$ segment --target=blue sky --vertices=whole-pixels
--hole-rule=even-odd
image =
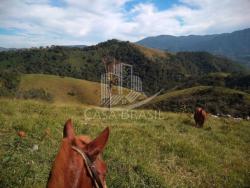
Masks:
[[[165,10],[171,8],[173,5],[181,3],[177,0],[147,0],[149,1],[141,0],[135,0],[133,1],[128,1],[124,6],[127,11],[130,11],[132,8],[138,4],[143,3],[150,3],[154,4],[157,8],[159,10]]]
[[[198,34],[200,35],[217,33],[230,32],[250,27],[250,0],[184,0],[1,0],[0,7],[0,47],[26,47],[56,45],[70,45],[83,44],[90,45],[110,39],[115,38],[122,40],[137,41],[145,37],[165,34],[178,36],[183,35]]]

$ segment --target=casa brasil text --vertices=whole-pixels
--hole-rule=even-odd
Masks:
[[[126,110],[112,111],[114,110],[108,111],[101,111],[92,109],[88,109],[84,111],[84,118],[87,119],[122,119],[126,120],[130,119],[130,120],[149,119],[155,120],[159,119],[163,119],[163,117],[161,115],[161,111],[146,111]]]

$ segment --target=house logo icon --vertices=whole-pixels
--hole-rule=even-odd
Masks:
[[[110,107],[120,105],[130,104],[136,101],[143,94],[142,89],[142,82],[140,78],[140,77],[133,75],[133,66],[128,64],[111,62],[105,64],[106,73],[105,71],[105,73],[101,75],[101,106],[106,107]]]

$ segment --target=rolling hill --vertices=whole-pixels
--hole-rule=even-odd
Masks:
[[[27,75],[22,75],[21,80],[18,91],[20,93],[24,93],[28,91],[36,91],[43,90],[50,95],[55,103],[67,104],[81,104],[100,105],[100,98],[101,88],[99,83],[83,80],[67,77],[61,77],[52,75],[34,74],[25,74]],[[35,98],[36,100],[36,96],[32,96]]]
[[[250,115],[250,94],[240,91],[223,87],[205,86],[198,86],[190,88],[172,91],[169,91],[162,95],[158,96],[154,99],[148,103],[141,108],[157,109],[166,111],[185,112],[190,112],[192,113],[194,109],[198,106],[200,106],[210,113],[215,114],[229,114],[235,117],[241,117],[245,118]]]
[[[129,42],[124,42],[115,40],[111,40],[94,46],[89,46],[82,49],[78,48],[72,48],[56,46],[50,48],[30,49],[26,49],[14,51],[0,52],[0,70],[15,70],[25,74],[48,74],[72,77],[91,81],[100,82],[101,74],[105,72],[102,59],[105,55],[116,59],[117,61],[133,65],[134,73],[142,79],[143,87],[144,91],[151,94],[163,89],[169,89],[190,79],[190,77],[199,77],[212,72],[222,72],[231,73],[238,72],[242,73],[247,71],[244,68],[239,66],[232,61],[221,57],[214,56],[205,52],[185,52],[174,54],[169,53],[158,50],[149,49]]]
[[[152,48],[166,50],[171,52],[190,51],[206,51],[218,55],[222,55],[233,59],[241,62],[246,65],[250,66],[250,28],[230,33],[228,33],[209,35],[205,35],[203,36],[199,35],[179,36],[163,35],[152,37],[148,37],[141,40],[136,43],[144,46]]]
[[[128,42],[124,42],[115,40],[111,40],[94,46],[90,46],[83,48],[72,48],[56,46],[50,48],[26,49],[14,51],[0,52],[0,79],[1,83],[0,91],[0,95],[8,93],[6,90],[11,90],[12,95],[22,98],[38,98],[43,100],[52,101],[59,103],[73,103],[97,105],[100,104],[100,81],[101,75],[105,72],[102,58],[108,55],[117,61],[133,65],[133,73],[142,79],[142,88],[146,95],[150,96],[162,90],[168,93],[173,91],[203,85],[210,87],[217,86],[216,90],[212,88],[204,90],[204,92],[191,94],[187,91],[187,98],[183,99],[184,106],[188,106],[189,112],[193,109],[195,105],[209,105],[208,111],[215,113],[229,113],[233,115],[246,116],[249,112],[247,103],[238,90],[245,92],[249,92],[250,84],[249,79],[250,79],[248,70],[225,58],[212,55],[206,52],[180,52],[175,54],[148,48]],[[163,110],[169,110],[176,111],[177,107],[181,110],[185,111],[182,106],[178,104],[174,106],[167,100],[166,104],[160,104],[159,108]],[[236,89],[232,98],[239,102],[245,110],[244,114],[240,113],[240,108],[236,102],[230,102],[230,92],[223,93],[223,91],[229,91],[227,88]],[[31,74],[21,77],[21,82],[17,92],[14,86],[18,85],[18,78],[13,75],[15,72],[23,74]],[[201,101],[201,103],[191,100],[193,95]],[[176,103],[178,96],[171,102]],[[223,98],[224,93],[227,97]]]
[[[140,108],[159,109],[163,111],[188,112],[193,112],[193,109],[197,106],[202,106],[209,112],[215,114],[229,114],[236,117],[241,117],[245,118],[250,115],[250,97],[249,90],[244,90],[245,86],[237,83],[241,83],[244,78],[240,77],[235,84],[228,85],[235,89],[232,89],[225,87],[228,81],[224,80],[229,77],[229,83],[232,83],[231,76],[225,73],[212,73],[207,77],[203,78],[197,83],[192,80],[188,83],[181,85],[170,90],[165,91],[165,94],[158,96],[151,101],[151,99],[144,105]],[[16,93],[13,95],[18,98],[42,100],[58,104],[87,104],[89,105],[100,106],[101,88],[100,83],[67,77],[61,77],[53,75],[35,74],[26,74],[21,76],[21,80],[19,84]],[[203,83],[207,83],[208,82],[214,82],[212,86],[199,86]],[[136,102],[146,99],[145,95],[142,93]],[[117,93],[117,88],[113,86],[113,93]],[[113,106],[120,107],[125,105],[118,104]],[[124,92],[128,94],[129,90],[125,88]],[[236,89],[241,89],[241,91]]]
[[[78,79],[67,77],[61,77],[53,75],[37,74],[25,74],[21,76],[21,79],[16,96],[18,98],[33,99],[46,101],[58,104],[77,104],[81,105],[84,104],[97,106],[101,106],[101,87],[100,83],[94,82]],[[140,94],[136,100],[141,100],[147,97],[142,94]],[[123,91],[125,95],[131,91],[125,87]],[[117,91],[117,87],[114,86],[112,89],[113,94]],[[118,103],[116,106],[122,104]]]

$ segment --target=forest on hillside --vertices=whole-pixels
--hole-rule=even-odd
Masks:
[[[129,42],[124,42],[115,40],[111,40],[97,45],[83,48],[55,46],[44,48],[34,48],[0,52],[0,70],[2,79],[8,75],[13,78],[13,73],[22,74],[38,73],[72,77],[93,81],[100,82],[101,74],[105,72],[102,58],[106,56],[112,57],[117,61],[127,63],[133,65],[135,74],[141,78],[143,83],[143,89],[146,93],[151,94],[160,90],[167,90],[177,86],[184,87],[189,87],[189,85],[196,85],[204,82],[209,85],[222,85],[233,88],[238,88],[247,90],[249,85],[249,71],[230,60],[222,57],[218,57],[205,52],[182,52],[174,54],[163,52],[165,56],[155,54],[154,56],[150,57],[136,45]],[[222,78],[211,78],[210,73],[216,73],[218,72],[227,73],[228,77]],[[1,82],[6,84],[6,81]]]

